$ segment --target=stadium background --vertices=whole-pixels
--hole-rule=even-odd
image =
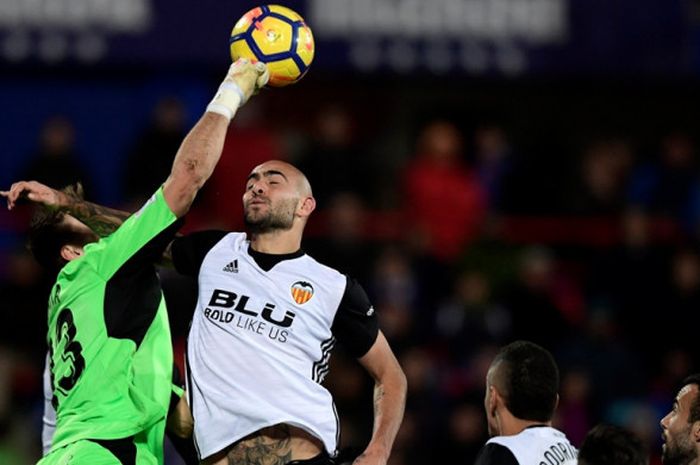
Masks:
[[[697,146],[700,61],[700,2],[693,0],[428,0],[298,0],[283,3],[301,12],[316,33],[317,57],[306,78],[291,88],[264,91],[237,116],[220,166],[190,216],[186,228],[240,227],[240,192],[245,174],[257,162],[274,156],[296,162],[309,174],[321,207],[309,227],[305,248],[320,260],[358,277],[368,290],[410,381],[407,410],[391,464],[419,464],[453,460],[470,463],[486,436],[481,404],[485,369],[498,346],[517,337],[535,340],[554,352],[562,370],[561,403],[555,423],[578,445],[589,427],[603,420],[634,429],[651,446],[653,463],[659,463],[659,419],[668,411],[681,378],[699,367],[692,342],[696,336],[700,298],[700,177]],[[0,186],[29,175],[54,184],[83,179],[90,199],[121,208],[135,208],[164,178],[180,139],[201,113],[226,68],[228,32],[237,18],[256,3],[239,1],[127,0],[0,0]],[[40,377],[44,353],[46,280],[21,247],[29,211],[10,214],[2,208],[0,222],[0,464],[29,464],[38,457],[42,402]],[[342,417],[344,446],[363,446],[371,430],[371,385],[362,371],[339,350],[327,381]],[[166,271],[163,275],[177,350],[181,354],[195,291],[194,284]]]

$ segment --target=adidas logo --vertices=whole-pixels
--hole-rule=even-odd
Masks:
[[[223,269],[224,272],[234,273],[238,273],[238,260],[236,259],[226,265]]]

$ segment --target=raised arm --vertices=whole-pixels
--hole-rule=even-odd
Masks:
[[[263,63],[252,64],[247,60],[241,59],[232,64],[225,78],[203,116],[193,128],[182,143],[173,163],[172,171],[164,185],[164,197],[172,211],[179,217],[184,215],[189,209],[197,192],[211,175],[223,149],[223,144],[228,125],[239,107],[258,89],[266,84],[269,75]],[[119,227],[131,214],[102,206],[83,200],[76,190],[58,191],[35,181],[21,181],[13,184],[8,191],[0,191],[0,196],[7,198],[8,209],[14,208],[18,199],[25,198],[50,208],[65,211],[84,223],[100,236],[107,236]]]
[[[372,437],[366,449],[354,462],[355,465],[382,465],[387,463],[394,441],[403,418],[407,388],[407,384],[405,376],[381,330],[369,352],[358,360],[375,380],[374,397],[374,425]]]
[[[214,98],[207,108],[207,111],[188,134],[180,147],[174,161],[171,173],[164,185],[164,198],[173,212],[179,217],[184,215],[189,209],[198,191],[210,176],[221,154],[228,125],[239,106],[247,100],[256,89],[267,82],[267,71],[262,63],[251,64],[248,60],[241,59],[233,64]]]

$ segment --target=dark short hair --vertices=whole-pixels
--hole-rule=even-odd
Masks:
[[[525,420],[545,422],[550,421],[556,408],[559,385],[559,371],[552,354],[539,345],[526,341],[516,341],[502,348],[493,360],[492,367],[500,362],[497,385],[502,391],[506,406],[511,413],[517,418]]]
[[[578,460],[580,465],[648,465],[648,453],[642,441],[635,435],[626,429],[612,425],[600,424],[591,429],[587,434],[579,450]]]
[[[691,403],[689,410],[688,423],[692,423],[700,420],[700,394],[697,394]],[[700,373],[688,375],[682,382],[682,386],[691,385],[693,384],[698,386],[700,389]]]
[[[39,205],[35,210],[31,221],[27,246],[37,261],[50,272],[57,273],[67,262],[61,256],[60,252],[62,247],[67,244],[73,244],[83,246],[91,241],[92,237],[80,232],[76,231],[64,224],[65,213]],[[66,194],[82,199],[83,194],[81,185],[77,184],[63,189]]]

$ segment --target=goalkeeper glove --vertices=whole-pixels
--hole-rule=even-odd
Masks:
[[[239,59],[230,66],[226,77],[221,84],[216,94],[207,107],[207,111],[223,115],[230,121],[236,113],[237,109],[245,103],[254,92],[266,85],[269,78],[269,73],[264,63],[260,62],[252,63],[246,59]]]

